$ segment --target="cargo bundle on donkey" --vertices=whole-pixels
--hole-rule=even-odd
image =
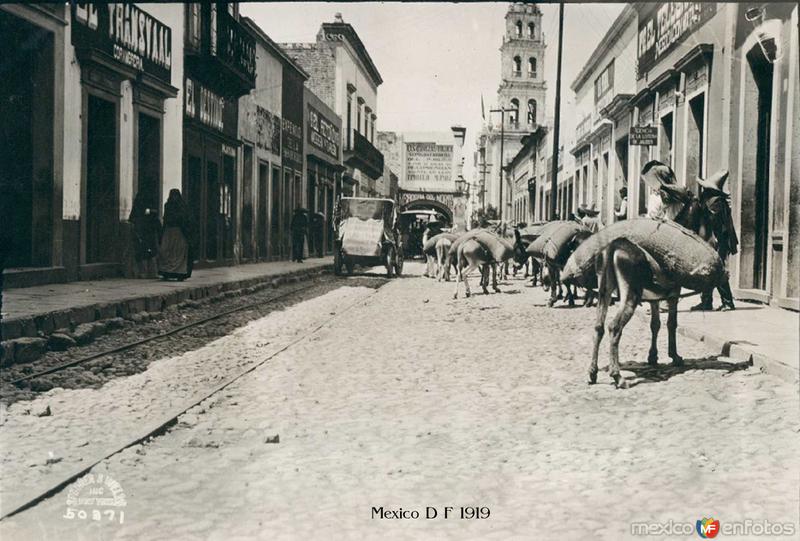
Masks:
[[[597,279],[599,299],[592,359],[589,371],[590,382],[595,384],[598,370],[597,363],[599,345],[603,337],[607,311],[613,290],[619,291],[620,309],[607,327],[611,335],[610,356],[610,373],[618,387],[626,386],[620,375],[618,348],[622,331],[643,299],[651,302],[651,343],[648,359],[649,364],[657,364],[658,354],[656,341],[660,325],[658,301],[666,300],[668,307],[668,352],[675,365],[683,364],[676,347],[677,308],[681,288],[703,291],[718,284],[724,276],[723,264],[716,252],[698,235],[674,222],[648,219],[635,219],[614,224],[596,233],[588,239],[571,255],[562,272],[562,279],[586,285]]]
[[[552,306],[558,297],[557,292],[561,291],[561,270],[572,252],[590,235],[589,229],[576,221],[553,221],[544,226],[540,231],[538,236],[527,248],[528,254],[543,261],[550,278],[550,297],[548,301],[548,306]],[[566,298],[570,306],[574,305],[575,294],[569,285],[567,286]]]

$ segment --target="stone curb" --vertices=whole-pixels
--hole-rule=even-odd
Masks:
[[[679,325],[677,331],[680,335],[708,344],[712,349],[719,350],[720,355],[751,364],[761,372],[769,374],[791,383],[796,383],[800,376],[796,367],[792,367],[767,355],[750,350],[747,346],[735,343],[694,328],[684,327]],[[649,322],[649,317],[642,312],[638,316]]]
[[[104,302],[92,305],[56,310],[30,317],[4,320],[2,324],[4,348],[0,348],[0,366],[8,366],[16,361],[13,354],[15,341],[23,338],[34,337],[45,338],[59,329],[69,329],[85,324],[116,318],[132,319],[133,314],[159,312],[169,309],[180,308],[182,304],[193,301],[229,298],[238,295],[247,294],[270,287],[276,287],[284,283],[295,283],[319,275],[332,272],[333,264],[326,264],[321,266],[282,273],[265,275],[206,285],[200,285],[179,290],[116,300],[112,302]]]

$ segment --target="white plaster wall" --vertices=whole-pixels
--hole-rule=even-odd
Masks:
[[[119,176],[119,218],[124,221],[128,219],[132,207],[134,184],[134,147],[135,143],[134,132],[133,89],[131,82],[126,80],[121,83],[121,95],[119,111],[119,139],[118,143],[119,153],[119,162],[118,166]]]

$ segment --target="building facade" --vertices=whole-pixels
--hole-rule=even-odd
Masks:
[[[600,212],[600,218],[605,224],[613,223],[621,202],[619,190],[629,185],[629,133],[632,107],[630,101],[636,91],[636,67],[637,21],[636,11],[632,5],[627,5],[615,20],[571,85],[575,96],[577,127],[573,143],[569,145],[575,164],[573,170],[574,185],[569,186],[570,195],[568,203],[571,213],[580,205],[594,206]]]
[[[239,262],[242,256],[240,167],[241,144],[238,128],[239,121],[238,104],[240,97],[247,94],[255,87],[256,73],[255,39],[239,19],[238,3],[203,2],[182,5],[185,14],[184,73],[183,194],[198,225],[198,248],[195,256],[200,266],[223,265]],[[247,238],[247,255],[252,258],[252,246]]]
[[[336,185],[341,183],[341,175],[344,170],[342,163],[341,134],[341,119],[336,113],[310,90],[305,88],[305,116],[307,172],[307,192],[306,205],[310,212],[316,214],[318,219],[322,219],[324,225],[321,240],[324,247],[323,253],[333,252],[333,224],[332,220],[336,198]]]
[[[453,126],[450,132],[378,132],[378,146],[397,172],[399,201],[403,210],[424,209],[436,210],[454,225],[464,226],[467,217],[466,194],[460,192],[456,182],[463,177],[463,147],[467,130],[460,126]]]
[[[501,55],[501,79],[496,98],[496,107],[484,112],[487,123],[477,138],[480,159],[478,167],[487,171],[481,173],[483,197],[484,204],[493,206],[501,210],[504,218],[507,212],[511,212],[513,197],[513,183],[503,175],[503,169],[521,149],[523,137],[535,130],[538,125],[544,124],[546,85],[544,78],[544,59],[546,48],[541,22],[542,14],[536,4],[512,3],[505,17],[505,32],[500,50]]]
[[[184,15],[182,6],[163,4],[74,4],[66,5],[7,4],[0,7],[0,26],[8,52],[0,99],[2,114],[2,174],[3,196],[14,233],[5,264],[6,287],[124,275],[130,272],[132,238],[127,220],[135,197],[139,194],[159,215],[170,188],[180,188],[181,163],[167,158],[182,152],[181,131]]]
[[[283,206],[292,203],[286,201],[283,195],[282,137],[283,69],[286,62],[292,62],[272,40],[250,19],[243,17],[241,22],[256,39],[256,85],[250,92],[239,99],[239,137],[242,141],[241,212],[241,226],[242,260],[274,260],[290,257],[284,250],[284,237],[288,235],[288,225],[283,223],[284,217]]]
[[[341,144],[343,151],[343,162],[346,168],[342,176],[341,186],[337,187],[337,193],[353,196],[359,194],[362,186],[374,191],[374,182],[383,174],[384,158],[375,145],[377,114],[377,89],[383,81],[366,48],[351,25],[343,21],[341,14],[337,14],[334,22],[322,24],[314,43],[291,43],[281,45],[310,75],[308,87],[342,119]]]

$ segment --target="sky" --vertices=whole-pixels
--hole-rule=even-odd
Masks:
[[[332,22],[337,11],[356,30],[385,82],[378,88],[377,129],[381,131],[448,131],[453,124],[467,127],[465,177],[470,179],[475,138],[481,127],[481,95],[487,111],[495,104],[500,77],[500,51],[508,3],[422,3],[376,2],[353,3],[315,2],[301,3],[277,2],[273,3],[241,3],[241,13],[251,18],[276,42],[313,42],[322,22]],[[605,33],[622,10],[625,4],[565,4],[562,94],[562,142],[574,132],[573,95],[570,85]],[[540,4],[543,29],[547,45],[544,70],[547,86],[547,118],[554,115],[558,37],[558,4]]]

